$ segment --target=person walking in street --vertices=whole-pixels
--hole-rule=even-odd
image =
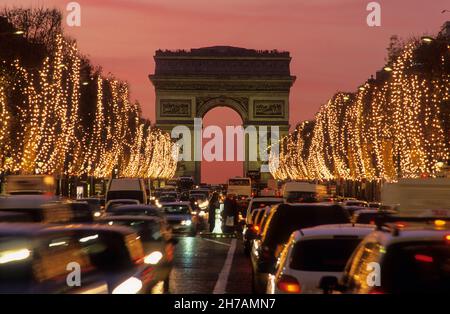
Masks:
[[[238,210],[234,195],[230,194],[229,194],[225,200],[224,203],[224,209],[222,213],[222,219],[223,227],[222,229],[224,233],[233,233],[235,229],[236,226]]]
[[[217,192],[214,192],[210,200],[208,210],[208,217],[209,231],[212,232],[213,232],[215,225],[215,221],[216,211],[220,206],[219,200],[219,196]]]

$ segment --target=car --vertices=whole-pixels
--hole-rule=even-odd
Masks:
[[[90,223],[94,221],[94,212],[92,212],[92,209],[88,202],[84,201],[80,201],[76,200],[77,201],[72,201],[68,202],[68,204],[71,209],[73,213],[73,217],[72,221],[76,223],[82,223],[80,222]]]
[[[190,200],[192,204],[193,202],[193,208],[196,210],[201,211],[199,210],[204,210],[204,211],[208,209],[209,202],[208,198],[205,194],[197,193],[192,193],[190,196]]]
[[[78,199],[75,201],[87,202],[90,207],[94,217],[97,218],[103,215],[104,210],[105,208],[104,199],[93,197],[89,198],[86,198]]]
[[[368,205],[368,207],[376,209],[380,209],[382,205],[380,202],[369,202]]]
[[[116,206],[111,208],[106,212],[106,216],[119,216],[124,215],[131,216],[129,215],[140,216],[151,216],[164,217],[164,216],[160,209],[156,206],[150,205],[134,204],[132,205],[124,205]]]
[[[140,204],[138,200],[130,199],[115,199],[111,200],[106,203],[105,210],[107,212],[111,210],[114,207],[122,205],[138,205]]]
[[[273,275],[269,275],[267,290],[267,294],[279,294],[302,293],[308,294],[315,293],[323,293],[319,286],[322,278],[328,276],[334,276],[339,277],[342,273],[348,260],[355,249],[364,237],[374,230],[375,226],[365,225],[343,224],[341,225],[325,225],[297,230],[291,236],[287,244],[281,254],[276,266],[277,272]]]
[[[78,293],[150,293],[155,285],[155,277],[154,266],[148,263],[149,256],[145,256],[141,241],[133,230],[125,227],[75,224],[69,225],[51,225],[39,223],[0,223],[0,293],[30,293],[34,294],[61,293],[73,294]],[[69,274],[77,270],[81,271],[78,284],[68,285],[69,280],[77,280]]]
[[[262,214],[265,210],[265,208],[258,208],[254,210],[253,210],[247,220],[248,222],[250,222],[245,224],[242,232],[243,238],[243,243],[244,251],[245,255],[249,256],[250,254],[251,249],[252,241],[256,239],[259,231],[260,229],[259,225],[257,224],[258,220],[257,218],[261,213],[261,217],[263,216]]]
[[[169,203],[163,204],[160,210],[165,216],[168,222],[171,226],[174,233],[181,234],[187,234],[191,236],[195,236],[197,234],[198,224],[197,216],[192,213],[193,211],[189,202],[173,202]]]
[[[104,217],[96,221],[96,223],[105,224],[112,226],[124,226],[132,228],[139,236],[143,246],[145,254],[148,258],[149,263],[155,266],[155,281],[163,283],[163,292],[169,292],[169,278],[173,265],[174,250],[177,240],[172,237],[171,229],[165,220],[156,216],[123,216],[114,216]]]
[[[20,222],[32,222],[55,223],[67,223],[74,220],[74,213],[68,202],[63,200],[58,197],[45,195],[9,195],[9,196],[0,196],[0,211],[7,212],[22,213]],[[16,216],[16,222],[19,217],[20,216]]]
[[[370,224],[375,225],[377,220],[382,218],[385,219],[389,216],[395,215],[399,213],[398,212],[393,210],[387,210],[367,209],[361,209],[355,211],[352,216],[352,222],[358,224]]]
[[[442,220],[435,220],[434,224],[415,223],[403,224],[388,224],[380,227],[368,235],[355,250],[347,264],[343,274],[339,279],[331,276],[323,279],[322,287],[325,292],[359,294],[412,294],[447,293],[450,286],[450,234],[449,223]]]
[[[283,203],[284,200],[282,198],[270,197],[254,197],[250,200],[245,216],[249,218],[245,220],[247,225],[251,222],[249,220],[253,211],[258,208],[264,208],[267,206]]]
[[[261,293],[265,293],[267,288],[267,282],[269,274],[273,274],[277,258],[284,245],[288,240],[292,232],[299,229],[304,228],[327,224],[342,224],[351,222],[348,212],[342,206],[326,203],[299,203],[297,204],[279,204],[274,206],[268,217],[264,228],[259,238],[254,240],[251,252],[252,272],[252,287],[254,292]]]

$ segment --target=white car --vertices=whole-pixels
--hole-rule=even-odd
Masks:
[[[252,212],[257,209],[269,207],[276,204],[283,203],[284,200],[282,198],[272,197],[253,197],[250,201],[247,209],[246,216],[246,224],[249,225],[253,223],[251,221],[252,217]]]
[[[339,278],[344,270],[346,264],[355,249],[365,236],[374,230],[375,226],[367,225],[340,224],[338,225],[325,225],[309,228],[301,229],[292,233],[290,238],[280,255],[277,263],[275,275],[269,275],[269,279],[267,285],[267,293],[272,294],[303,293],[308,294],[323,293],[319,286],[322,278],[328,276]]]

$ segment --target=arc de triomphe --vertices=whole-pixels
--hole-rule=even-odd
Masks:
[[[244,128],[253,124],[257,129],[261,126],[278,126],[280,131],[280,138],[289,132],[289,99],[290,89],[296,78],[290,74],[290,64],[291,58],[289,52],[267,51],[262,51],[226,46],[216,46],[196,49],[173,51],[157,50],[154,57],[155,63],[155,73],[149,77],[155,88],[156,100],[156,126],[170,133],[174,126],[185,125],[192,129],[194,125],[194,118],[203,118],[208,111],[216,107],[225,106],[235,110],[242,119]],[[184,161],[179,163],[176,176],[186,175],[195,177],[196,182],[200,182],[200,161]],[[254,173],[260,170],[261,161],[248,161],[248,146],[246,142],[245,146],[244,176],[248,173]],[[263,173],[260,181],[264,181],[270,177],[270,173]]]

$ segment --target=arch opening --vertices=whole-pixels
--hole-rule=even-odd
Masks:
[[[202,146],[203,158],[201,162],[201,182],[213,184],[217,184],[226,183],[229,178],[237,176],[242,176],[244,171],[244,161],[238,161],[238,146],[240,142],[245,145],[244,137],[239,138],[239,135],[234,135],[234,147],[227,147],[226,142],[226,127],[229,126],[235,127],[243,125],[243,119],[239,112],[229,105],[224,105],[218,106],[216,105],[202,114],[203,120],[203,129],[204,133],[202,141]],[[210,152],[216,157],[221,154],[223,161],[209,160],[204,156]],[[214,131],[220,129],[222,134],[222,138],[214,139],[218,135]],[[213,145],[213,141],[221,141],[222,145],[222,152],[220,152],[220,145]],[[227,161],[227,151],[229,155],[234,152],[232,161]],[[205,136],[209,132],[209,139]],[[219,151],[215,150],[219,147]]]

